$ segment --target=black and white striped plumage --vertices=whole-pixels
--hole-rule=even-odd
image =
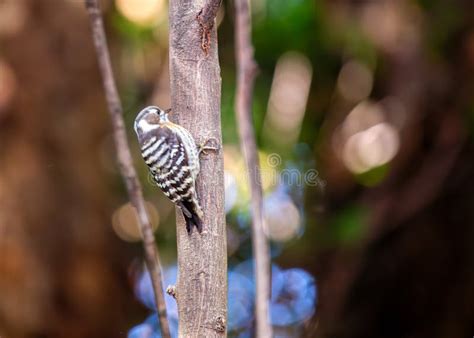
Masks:
[[[169,121],[167,113],[154,105],[141,110],[135,120],[134,128],[139,140],[142,155],[152,175],[154,180],[168,198],[182,210],[186,223],[188,234],[191,230],[195,225],[200,233],[202,229],[202,211],[198,201],[195,186],[195,181],[200,169],[199,164],[199,153],[193,137],[186,129]]]

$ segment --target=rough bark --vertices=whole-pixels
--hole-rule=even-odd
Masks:
[[[257,66],[253,58],[253,49],[251,41],[251,21],[248,0],[235,0],[235,31],[237,70],[237,88],[235,104],[241,149],[244,156],[248,172],[251,195],[252,221],[252,241],[255,264],[254,268],[256,284],[256,337],[272,337],[272,329],[269,320],[270,274],[270,266],[269,247],[263,229],[263,212],[262,189],[258,156],[252,117],[252,98]]]
[[[136,173],[127,139],[123,117],[123,110],[116,86],[115,80],[112,69],[101,13],[97,0],[85,0],[85,4],[89,14],[93,40],[96,49],[100,72],[101,72],[107,103],[112,124],[115,144],[120,171],[126,186],[130,200],[137,212],[140,229],[142,235],[145,254],[145,261],[151,277],[160,325],[161,333],[163,337],[170,337],[170,333],[166,315],[166,306],[163,292],[160,261],[150,220],[146,210],[141,186]]]
[[[195,230],[188,236],[181,213],[177,211],[178,273],[178,279],[176,289],[176,297],[179,315],[179,337],[226,337],[227,307],[227,262],[224,199],[223,153],[221,147],[220,103],[221,91],[221,81],[217,50],[217,37],[215,24],[203,24],[202,13],[215,12],[216,1],[171,0],[169,9],[170,25],[170,66],[172,114],[170,118],[186,128],[191,132],[198,144],[210,138],[214,139],[214,145],[218,146],[219,150],[201,155],[201,170],[197,182],[197,190],[200,202],[204,212],[203,229],[201,235]],[[215,21],[214,16],[205,22]]]

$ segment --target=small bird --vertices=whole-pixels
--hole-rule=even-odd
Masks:
[[[197,197],[195,185],[197,176],[200,170],[199,157],[200,152],[205,150],[216,149],[212,147],[197,146],[190,132],[184,128],[168,120],[169,109],[165,111],[155,106],[149,106],[140,111],[135,119],[134,128],[137,135],[142,155],[151,173],[154,180],[166,196],[182,210],[186,223],[186,228],[189,234],[194,226],[201,232],[203,213]]]

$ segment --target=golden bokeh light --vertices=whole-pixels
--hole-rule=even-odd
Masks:
[[[295,52],[289,52],[280,57],[276,66],[269,99],[268,108],[263,130],[265,138],[271,139],[271,141],[279,144],[283,143],[288,144],[294,143],[298,138],[308,99],[312,78],[312,66],[309,60],[305,55]]]
[[[0,119],[3,112],[11,101],[13,97],[16,90],[17,86],[15,75],[13,70],[9,64],[0,59]]]
[[[390,162],[397,155],[400,145],[399,125],[393,123],[397,120],[392,117],[397,115],[395,109],[401,105],[394,104],[398,101],[394,98],[388,98],[376,103],[369,101],[363,101],[354,107],[347,116],[336,133],[334,145],[336,151],[340,156],[347,169],[356,174],[360,174]]]
[[[238,187],[237,182],[235,178],[231,173],[226,170],[224,172],[225,195],[225,209],[226,213],[228,212],[233,208],[237,201],[238,197]]]
[[[342,125],[342,129],[343,137],[347,139],[348,138],[356,133],[364,130],[372,126],[385,121],[384,111],[383,107],[379,104],[375,103],[371,101],[363,101],[354,107],[347,116],[344,121]]]
[[[139,25],[148,26],[152,25],[158,21],[159,15],[160,13],[164,13],[166,10],[166,5],[164,0],[115,0],[116,7],[121,14],[129,20]]]
[[[373,83],[373,75],[368,66],[355,60],[351,60],[343,65],[337,80],[337,87],[340,93],[346,100],[356,102],[366,99],[371,94]]]
[[[297,236],[300,230],[301,224],[301,218],[299,210],[293,202],[288,198],[282,198],[276,202],[270,207],[266,207],[264,211],[265,225],[264,229],[268,238],[274,241],[281,242],[287,241]]]
[[[236,186],[238,199],[237,197],[235,203],[237,205],[245,205],[250,200],[249,179],[248,172],[246,168],[244,160],[240,152],[239,148],[234,145],[224,145],[224,168],[227,176],[226,187],[229,188]],[[278,172],[276,167],[271,165],[268,160],[268,154],[263,152],[259,152],[260,171],[260,175],[263,191],[268,191],[275,187],[278,182]],[[227,199],[232,199],[234,198],[230,194]],[[229,200],[225,203],[232,202]]]
[[[361,27],[364,32],[372,41],[376,45],[386,50],[393,51],[403,48],[407,48],[414,43],[420,38],[419,29],[423,23],[423,19],[419,7],[413,2],[381,1],[373,1],[364,6],[360,14],[360,21]]]
[[[138,215],[134,207],[130,203],[126,203],[119,208],[113,213],[112,220],[112,226],[114,230],[118,237],[125,241],[132,242],[141,241],[141,235],[139,227]],[[159,223],[159,214],[157,210],[153,204],[147,201],[145,206],[150,219],[153,230],[157,230]]]
[[[392,160],[398,151],[399,147],[399,136],[398,132],[394,127],[387,123],[383,122],[350,136],[344,146],[343,153],[343,159],[344,163],[348,169],[357,174],[363,173],[369,170],[385,164]]]
[[[15,34],[21,30],[24,26],[27,20],[27,16],[28,14],[26,4],[24,0],[4,0],[0,2],[0,36],[9,36]]]

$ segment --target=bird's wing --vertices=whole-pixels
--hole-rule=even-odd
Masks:
[[[186,221],[186,226],[189,232],[192,226],[196,226],[200,232],[202,228],[202,211],[199,205],[195,189],[195,164],[190,163],[187,148],[186,140],[183,140],[182,133],[176,131],[176,129],[164,125],[151,131],[145,144],[143,142],[142,154],[153,175],[154,179],[164,194],[182,210]]]
[[[155,180],[166,196],[174,202],[177,202],[183,199],[191,199],[194,192],[194,180],[189,165],[185,146],[180,136],[167,126],[163,126],[150,131],[148,136],[150,139],[155,138],[155,143],[148,145],[148,148],[142,149],[142,154],[153,175]]]

